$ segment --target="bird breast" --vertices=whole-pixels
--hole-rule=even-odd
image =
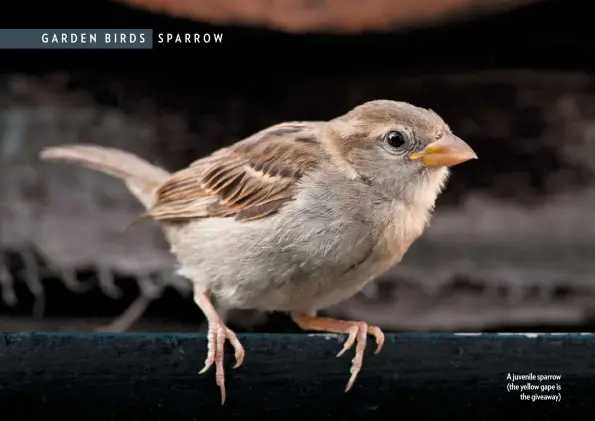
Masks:
[[[422,232],[429,214],[428,210],[412,208],[401,201],[386,201],[374,203],[335,183],[320,182],[304,186],[294,201],[287,204],[277,214],[255,221],[237,221],[232,218],[210,218],[193,222],[170,237],[172,241],[172,251],[177,255],[181,268],[179,273],[189,278],[200,288],[213,292],[223,304],[229,307],[270,311],[302,311],[317,310],[334,305],[356,294],[368,282],[398,263],[411,244]],[[354,198],[358,198],[358,212],[353,212]]]

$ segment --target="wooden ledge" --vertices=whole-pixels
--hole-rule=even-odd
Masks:
[[[205,335],[121,334],[28,334],[0,334],[0,416],[3,421],[16,420],[169,420],[245,419],[252,415],[269,420],[295,415],[295,419],[364,420],[387,419],[440,419],[501,420],[508,416],[519,419],[530,414],[537,419],[593,419],[595,408],[593,397],[595,378],[595,334],[491,334],[473,335],[443,334],[389,334],[382,352],[375,356],[370,342],[362,371],[352,391],[346,394],[342,391],[348,378],[350,357],[334,358],[344,337],[318,335],[240,335],[247,352],[245,365],[235,371],[231,369],[232,351],[226,354],[228,402],[221,408],[213,371],[201,376],[197,374],[205,358],[206,344]],[[559,395],[562,401],[520,401],[520,391],[507,391],[507,373],[536,375],[534,380],[513,382],[518,386],[527,384],[560,386],[562,390],[525,392],[529,395]],[[560,375],[560,380],[538,380],[538,375]]]

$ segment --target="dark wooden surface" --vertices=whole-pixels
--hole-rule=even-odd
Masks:
[[[228,368],[228,402],[221,408],[213,372],[199,376],[206,350],[205,337],[200,335],[122,334],[5,334],[0,336],[0,411],[2,420],[162,420],[235,419],[288,417],[332,420],[373,419],[407,419],[484,420],[521,419],[530,415],[535,419],[561,420],[594,419],[595,334],[536,335],[488,335],[470,336],[445,334],[425,335],[410,334],[388,335],[385,350],[374,356],[369,345],[363,369],[353,391],[344,394],[351,357],[335,358],[343,338],[317,335],[241,335],[247,351],[246,365],[234,371]],[[508,372],[519,374],[558,374],[562,379],[543,383],[560,385],[561,402],[528,402],[519,400],[520,392],[507,392]],[[225,366],[231,367],[230,351]]]

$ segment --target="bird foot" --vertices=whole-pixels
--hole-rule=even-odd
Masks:
[[[355,354],[350,371],[351,375],[344,392],[349,391],[352,387],[362,366],[367,340],[367,335],[371,335],[375,337],[377,347],[375,353],[379,353],[383,346],[385,340],[385,336],[381,329],[375,326],[371,326],[364,322],[339,320],[330,318],[318,317],[314,314],[292,313],[291,315],[293,319],[302,329],[333,333],[348,334],[348,337],[342,349],[336,356],[339,357],[356,345]]]
[[[198,374],[204,374],[214,363],[216,370],[216,383],[219,387],[221,391],[221,404],[223,405],[226,399],[225,378],[223,365],[224,355],[224,344],[227,339],[235,350],[235,355],[236,363],[233,368],[237,368],[243,363],[245,352],[243,347],[234,332],[225,326],[222,321],[209,321],[208,326],[208,352],[204,367]]]
[[[375,337],[377,346],[376,349],[375,354],[379,353],[383,346],[384,342],[384,334],[381,329],[375,326],[370,326],[363,322],[342,322],[349,326],[346,331],[349,335],[342,349],[336,356],[339,357],[352,348],[355,343],[356,346],[355,351],[355,355],[352,361],[352,365],[350,371],[351,375],[344,392],[348,392],[352,387],[361,369],[363,362],[363,358],[367,341],[367,335],[371,335]]]

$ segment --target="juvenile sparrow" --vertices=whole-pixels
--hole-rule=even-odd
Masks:
[[[44,159],[71,161],[121,178],[147,209],[146,215],[159,222],[179,263],[179,273],[194,282],[194,302],[201,308],[208,322],[208,351],[203,374],[215,363],[217,384],[225,401],[223,358],[225,340],[235,348],[236,368],[243,363],[244,350],[235,333],[226,327],[211,302],[211,294],[229,308],[289,312],[301,329],[349,334],[339,356],[356,345],[346,392],[351,388],[361,368],[368,334],[375,337],[378,352],[383,345],[384,335],[378,327],[361,322],[317,317],[317,311],[336,304],[356,294],[367,283],[399,262],[413,241],[419,237],[429,221],[435,202],[447,179],[449,167],[478,157],[468,145],[453,134],[443,119],[434,112],[403,102],[377,100],[365,103],[330,121],[280,123],[194,162],[186,168],[171,174],[127,152],[91,145],[70,145],[46,148],[40,155]]]

